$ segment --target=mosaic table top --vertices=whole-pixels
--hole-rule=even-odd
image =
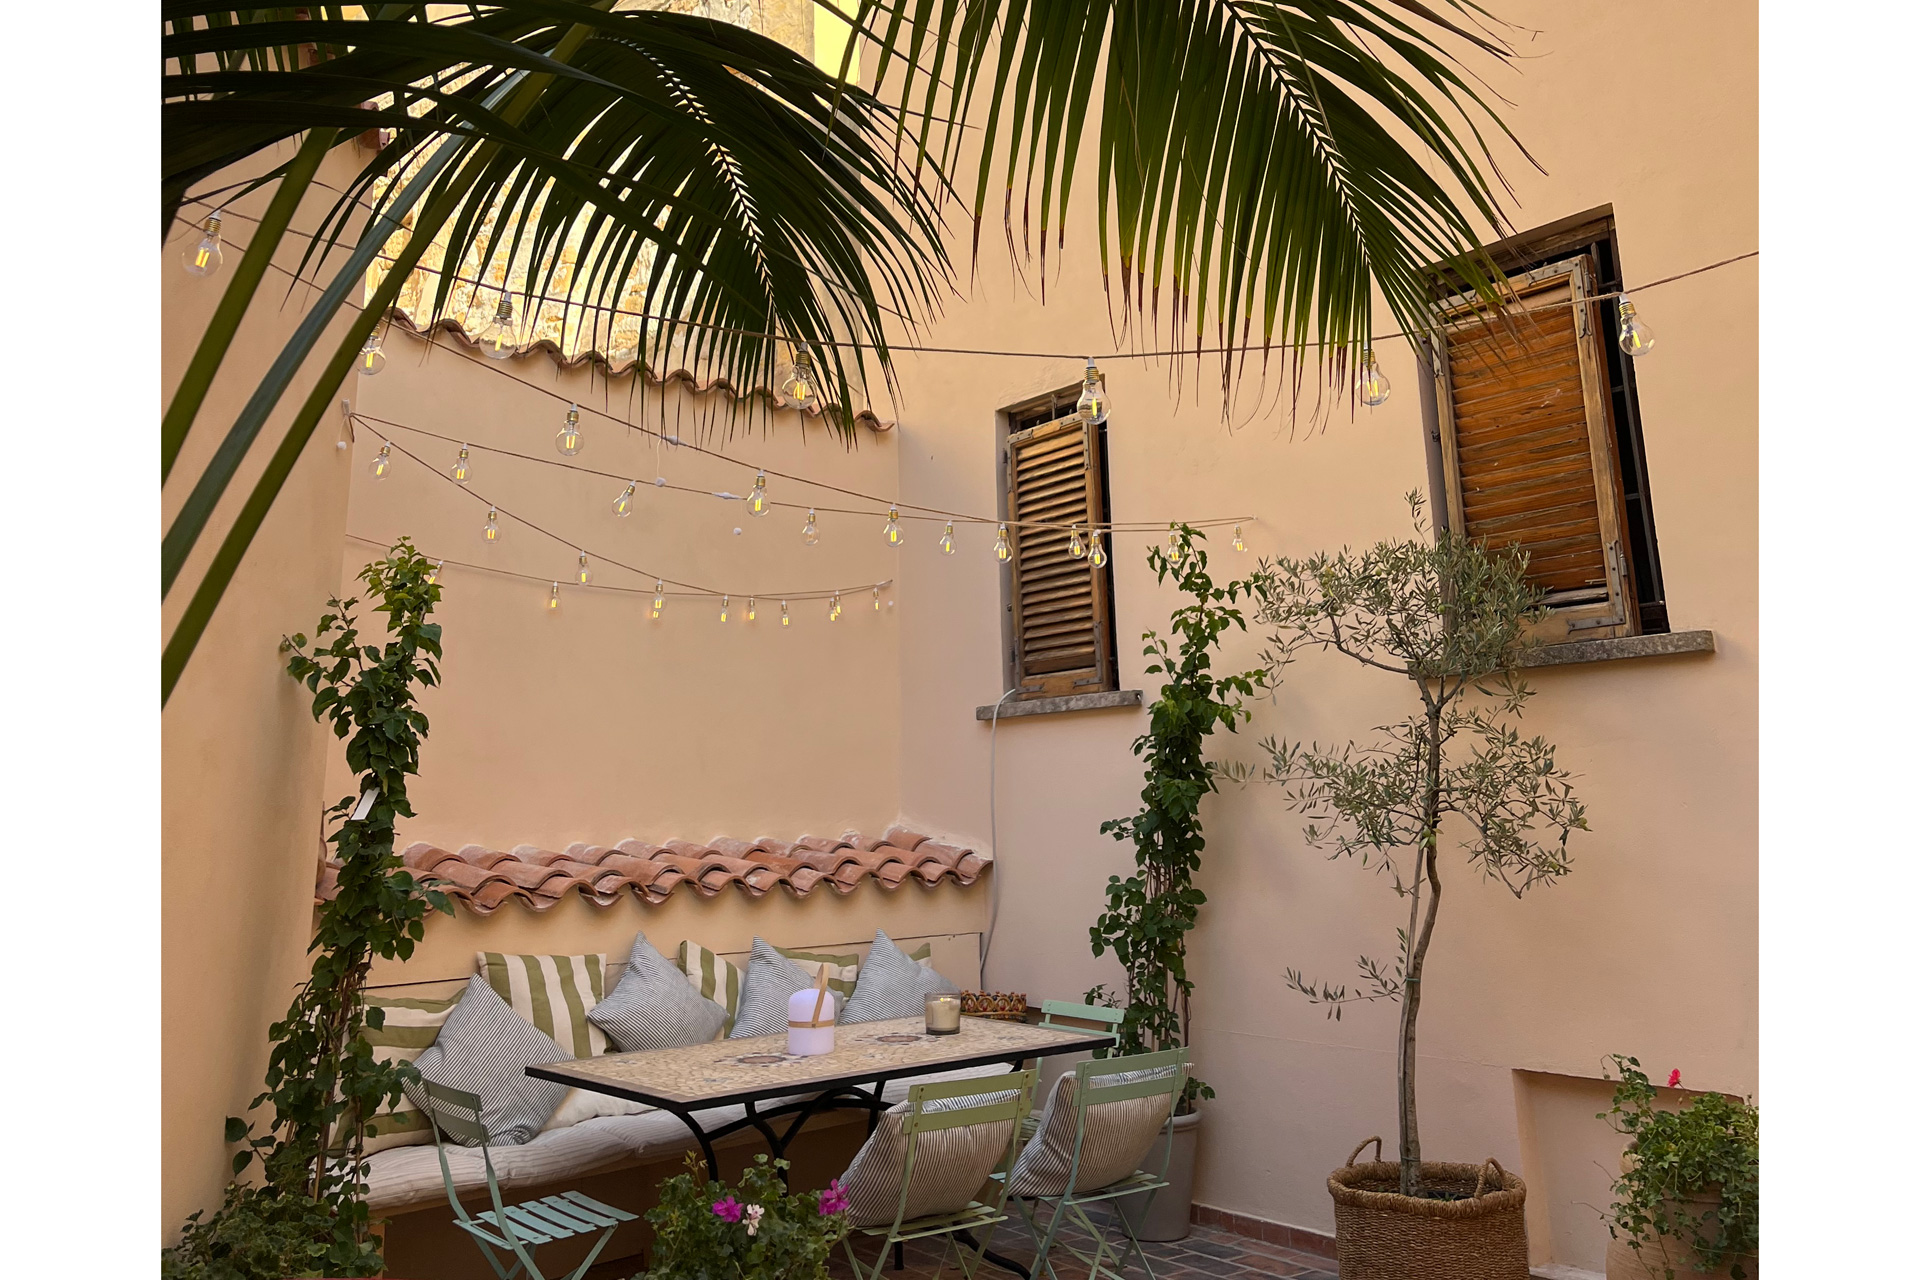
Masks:
[[[1108,1045],[1111,1037],[1081,1030],[1054,1028],[966,1016],[957,1035],[928,1035],[920,1017],[838,1026],[832,1053],[799,1058],[786,1054],[787,1034],[715,1041],[680,1048],[607,1055],[529,1068],[527,1074],[580,1088],[662,1105],[691,1107],[804,1092],[838,1082],[864,1082],[1001,1059],[1045,1057]]]

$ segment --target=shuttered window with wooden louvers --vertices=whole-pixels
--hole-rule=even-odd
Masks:
[[[1453,296],[1440,304],[1435,361],[1449,527],[1495,547],[1518,545],[1528,554],[1528,577],[1544,594],[1550,613],[1535,635],[1544,642],[1635,634],[1639,628],[1629,558],[1625,549],[1624,515],[1599,310],[1592,297],[1593,259],[1582,255],[1512,278],[1518,299],[1505,318],[1490,317],[1471,299]]]
[[[1090,526],[1104,520],[1105,506],[1099,450],[1099,430],[1074,414],[1009,434],[1006,487],[1010,534],[1013,673],[1021,699],[1110,690],[1116,687],[1111,628],[1111,570],[1070,554],[1071,527],[1077,524],[1085,547]]]

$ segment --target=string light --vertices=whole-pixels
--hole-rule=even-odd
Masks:
[[[783,599],[780,606],[780,626],[784,628],[791,626],[791,620],[787,601]]]
[[[629,482],[611,507],[612,513],[617,517],[625,517],[630,515],[633,509],[633,499],[638,482]]]
[[[955,554],[957,549],[954,534],[953,524],[950,520],[946,524],[944,533],[937,544],[942,553],[949,556]]]
[[[587,585],[590,581],[590,571],[587,554],[583,551],[578,555],[577,581],[582,585]]]
[[[1247,548],[1240,525],[1236,524],[1234,528],[1234,534],[1231,546],[1235,552],[1244,553]]]
[[[899,547],[904,542],[904,535],[899,523],[899,514],[897,506],[890,506],[887,521],[883,528],[883,538],[890,547]]]
[[[1644,323],[1638,319],[1635,306],[1623,293],[1618,299],[1618,313],[1619,323],[1618,344],[1623,353],[1635,357],[1646,354],[1655,344],[1656,339]]]
[[[497,508],[490,506],[486,523],[483,530],[484,541],[491,542],[498,541],[501,532],[497,516]]]
[[[513,355],[518,346],[517,334],[511,298],[503,293],[497,307],[493,321],[482,330],[478,341],[482,353],[490,359],[505,360]]]
[[[1076,524],[1071,528],[1068,546],[1069,555],[1076,559],[1084,558],[1086,550],[1081,538],[1079,526]]]
[[[744,620],[750,623],[755,621],[757,616],[756,602],[754,596],[749,596]]]
[[[376,376],[385,368],[386,358],[382,349],[377,329],[369,333],[358,358],[356,368],[360,376]]]
[[[1011,550],[1007,524],[1001,523],[998,527],[996,541],[994,547],[994,554],[998,560],[1004,562],[1009,560],[1011,556]]]
[[[766,471],[760,470],[756,476],[753,489],[746,499],[746,506],[749,514],[755,517],[764,516],[770,512],[771,504],[766,495]]]
[[[879,586],[875,585],[872,589],[872,595],[873,607],[876,612],[881,611],[881,595]]]
[[[1376,407],[1386,402],[1390,394],[1390,383],[1380,369],[1375,354],[1371,348],[1365,348],[1362,353],[1360,362],[1358,391],[1361,402],[1369,407]]]
[[[558,452],[564,456],[573,456],[579,453],[584,442],[579,428],[580,412],[578,404],[570,404],[563,426],[557,434],[555,441]]]
[[[729,620],[730,602],[730,595],[723,594],[721,598],[719,613],[719,621],[724,624]]]
[[[223,261],[221,236],[222,210],[216,208],[202,223],[203,237],[183,254],[183,265],[188,274],[197,277],[208,277],[218,271]]]
[[[663,580],[656,580],[655,594],[651,605],[651,617],[656,619],[660,617],[666,605],[665,594],[665,585]]]
[[[551,586],[551,590],[547,605],[548,612],[557,611],[560,606],[559,585],[556,580]]]
[[[815,512],[813,508],[808,508],[807,517],[802,530],[802,534],[805,545],[813,546],[818,544],[819,538]]]
[[[1171,564],[1177,569],[1182,565],[1186,555],[1186,546],[1175,538],[1169,538],[1170,548],[1168,558]],[[1177,533],[1177,525],[1169,523],[1169,533]]]
[[[1104,423],[1108,416],[1108,404],[1102,388],[1102,377],[1093,358],[1089,357],[1086,362],[1086,367],[1082,390],[1076,404],[1076,410],[1085,422],[1096,425]]]
[[[437,584],[439,576],[445,564],[446,560],[442,559],[434,562],[425,577],[425,581],[430,585]]]
[[[775,371],[775,392],[787,403],[798,408],[807,408],[818,398],[818,379],[809,353],[804,349],[795,351],[792,363]]]
[[[470,457],[468,445],[463,444],[459,450],[456,461],[450,473],[451,477],[454,481],[463,485],[467,483],[470,475]]]
[[[1103,545],[1101,530],[1095,529],[1091,536],[1091,546],[1088,558],[1091,565],[1096,568],[1104,567],[1108,561],[1108,555]]]
[[[384,443],[371,463],[369,469],[371,475],[376,481],[384,479],[391,469],[392,464],[390,443]]]
[[[841,607],[839,594],[837,590],[831,598],[828,616],[829,622],[837,622],[841,613]]]

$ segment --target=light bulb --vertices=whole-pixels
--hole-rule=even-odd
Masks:
[[[370,473],[375,480],[384,479],[391,469],[391,444],[384,443],[370,465]]]
[[[1241,526],[1236,524],[1234,531],[1234,535],[1231,547],[1236,552],[1244,553],[1247,549]]]
[[[445,563],[444,559],[434,562],[425,576],[425,581],[429,584],[436,584]]]
[[[501,531],[499,526],[496,508],[490,506],[486,523],[483,530],[484,541],[493,542],[499,540]]]
[[[828,614],[828,618],[830,622],[837,622],[841,612],[840,602],[838,592],[835,592],[831,599]]]
[[[511,298],[503,294],[499,302],[494,319],[482,332],[478,340],[482,353],[489,358],[500,360],[509,358],[517,348],[518,342]]]
[[[888,519],[883,529],[883,538],[890,547],[899,547],[904,542],[904,534],[898,522],[899,518],[897,507],[890,507]]]
[[[578,566],[576,574],[577,581],[582,585],[588,584],[590,580],[590,571],[587,554],[582,551],[578,557]]]
[[[363,376],[375,376],[384,369],[386,362],[377,331],[369,333],[358,358],[356,365],[357,372]]]
[[[1000,523],[998,528],[994,551],[996,558],[1003,562],[1008,561],[1012,554],[1009,540],[1008,529],[1006,523]]]
[[[877,585],[872,588],[872,597],[873,607],[876,612],[881,611],[881,598],[880,587]]]
[[[666,604],[663,580],[656,580],[656,593],[652,602],[651,617],[658,619],[664,609]]]
[[[582,433],[579,428],[580,414],[577,403],[569,406],[565,423],[556,436],[555,441],[558,451],[564,456],[573,456],[579,453],[583,443]]]
[[[730,596],[723,594],[719,614],[719,621],[724,624],[728,621],[730,608]]]
[[[1358,392],[1361,402],[1370,407],[1375,407],[1386,402],[1390,394],[1390,383],[1379,368],[1376,356],[1371,348],[1365,348],[1362,353],[1358,378]]]
[[[789,613],[787,601],[782,599],[780,609],[780,624],[783,628],[791,625],[791,621]]]
[[[1091,536],[1091,545],[1088,555],[1089,563],[1096,568],[1104,567],[1108,560],[1108,555],[1103,544],[1101,531],[1095,529]]]
[[[746,507],[749,514],[756,517],[767,515],[772,508],[766,494],[766,473],[762,469],[756,476],[753,489],[746,499]]]
[[[1086,553],[1085,545],[1082,541],[1077,523],[1071,528],[1068,549],[1070,556],[1076,559],[1084,557]]]
[[[560,608],[559,585],[556,580],[552,585],[549,599],[547,603],[547,607],[549,611],[556,611]]]
[[[819,536],[814,509],[808,508],[807,518],[802,530],[803,539],[806,545],[810,546],[817,545],[819,541]]]
[[[203,237],[183,253],[183,265],[188,274],[198,277],[210,276],[220,269],[223,259],[221,241],[221,213],[217,209],[203,221]]]
[[[750,595],[745,614],[745,621],[750,622],[754,622],[757,616],[757,612],[755,598]]]
[[[953,524],[947,521],[945,531],[938,543],[938,547],[943,554],[952,555],[956,552]]]
[[[463,444],[460,449],[455,463],[451,471],[451,478],[463,485],[467,483],[470,473],[470,458],[468,445]]]
[[[612,505],[612,513],[617,517],[625,517],[630,515],[633,509],[633,499],[636,489],[637,482],[630,482]]]
[[[1102,386],[1102,377],[1093,359],[1088,357],[1082,391],[1076,403],[1076,410],[1086,422],[1097,425],[1105,422],[1108,416],[1108,404]]]
[[[1655,344],[1656,339],[1644,323],[1638,320],[1636,307],[1623,295],[1618,301],[1619,332],[1618,341],[1621,350],[1627,355],[1636,357],[1646,354]]]
[[[1169,530],[1176,536],[1169,538],[1169,545],[1168,558],[1173,567],[1178,568],[1182,565],[1187,553],[1186,545],[1178,539],[1176,525],[1170,523]]]
[[[775,391],[789,404],[803,409],[812,405],[819,397],[818,378],[808,352],[801,350],[795,353],[792,363],[775,371]]]

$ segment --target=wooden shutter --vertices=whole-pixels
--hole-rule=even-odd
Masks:
[[[1097,430],[1075,414],[1010,434],[1008,442],[1007,507],[1010,523],[1014,675],[1022,698],[1049,697],[1114,688],[1110,632],[1110,571],[1069,555],[1070,524],[1081,524],[1083,542],[1088,541],[1088,526],[1104,517]],[[1052,527],[1032,527],[1028,522],[1041,522]]]
[[[1518,545],[1528,553],[1528,578],[1544,591],[1551,613],[1538,634],[1545,641],[1610,637],[1638,631],[1604,348],[1599,307],[1592,301],[1593,259],[1583,255],[1513,278],[1519,299],[1508,320],[1490,319],[1472,299],[1454,297],[1441,304],[1436,349],[1442,448],[1451,528],[1496,547]]]

